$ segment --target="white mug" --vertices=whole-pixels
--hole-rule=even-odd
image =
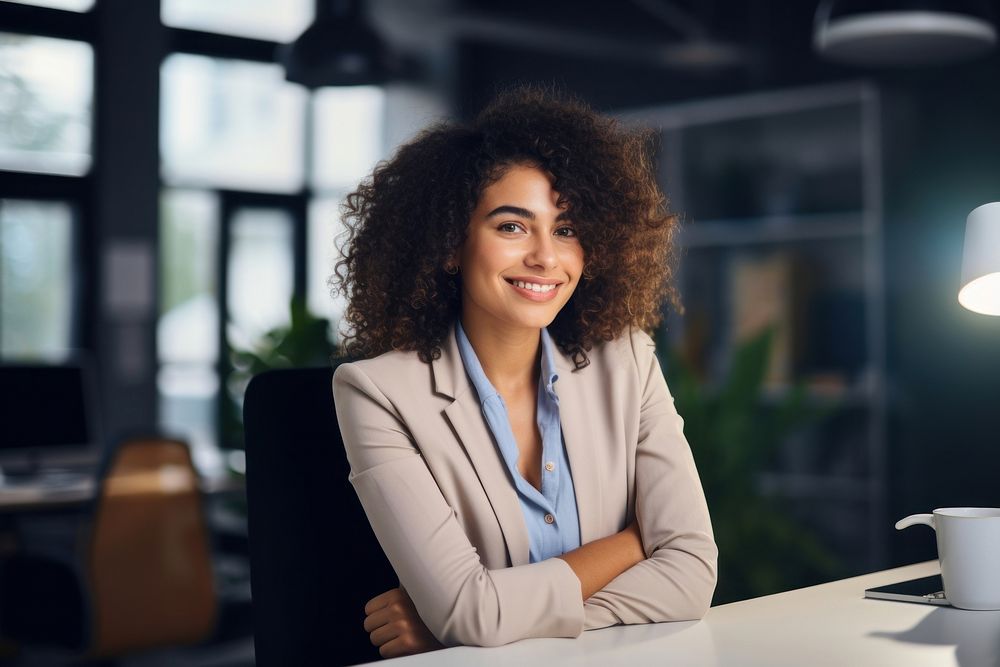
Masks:
[[[895,524],[896,529],[900,530],[916,524],[925,524],[935,529],[945,597],[952,606],[970,610],[1000,610],[1000,508],[953,507],[935,509],[932,514],[916,514],[905,517]]]

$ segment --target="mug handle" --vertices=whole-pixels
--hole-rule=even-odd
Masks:
[[[898,531],[917,524],[923,524],[935,529],[933,514],[924,513],[910,515],[896,522],[895,527]]]

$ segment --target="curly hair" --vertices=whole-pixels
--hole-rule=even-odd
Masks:
[[[437,358],[450,327],[461,312],[461,275],[450,275],[444,268],[464,242],[471,215],[483,190],[516,165],[532,165],[550,174],[561,205],[568,205],[586,260],[578,288],[547,329],[556,343],[579,367],[589,364],[586,353],[598,342],[615,339],[630,326],[650,331],[661,322],[664,301],[682,310],[673,282],[675,246],[672,239],[679,224],[656,181],[652,157],[656,136],[652,129],[624,127],[618,120],[597,113],[581,100],[550,88],[523,85],[501,91],[471,123],[439,122],[429,126],[384,161],[346,199],[341,209],[348,234],[330,283],[334,293],[348,297],[344,354],[368,359],[391,350],[416,351],[425,363]]]

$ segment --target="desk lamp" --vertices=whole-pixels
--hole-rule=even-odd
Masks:
[[[961,286],[958,296],[959,303],[966,308],[975,312],[990,315],[1000,315],[1000,202],[992,202],[980,206],[971,211],[967,218],[961,278]]]

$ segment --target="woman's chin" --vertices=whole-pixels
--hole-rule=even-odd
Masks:
[[[512,322],[511,324],[518,327],[537,329],[541,329],[549,326],[554,320],[556,314],[546,314],[548,315],[523,318],[519,318],[516,323]]]

